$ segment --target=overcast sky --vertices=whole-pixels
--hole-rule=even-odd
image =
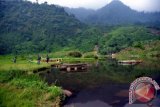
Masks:
[[[58,5],[63,6],[74,8],[82,7],[92,9],[97,9],[102,7],[111,2],[113,0],[38,0],[40,4],[41,3],[45,3],[43,2],[47,1],[49,5],[50,4],[54,4]],[[142,11],[150,11],[148,12],[155,11],[160,11],[160,0],[119,0],[121,1],[125,4],[129,6],[131,8],[135,10]],[[37,0],[28,0],[34,2]]]

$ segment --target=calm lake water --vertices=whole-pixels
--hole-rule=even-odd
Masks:
[[[73,94],[72,96],[67,98],[63,106],[66,107],[147,107],[149,106],[143,104],[139,104],[129,105],[128,102],[129,98],[128,97],[128,91],[130,86],[131,85],[129,84],[137,78],[143,76],[147,76],[152,78],[157,81],[158,84],[160,84],[160,60],[158,59],[147,60],[137,65],[120,65],[118,64],[116,59],[107,59],[102,61],[88,62],[83,62],[84,63],[88,64],[87,69],[84,70],[80,72],[68,72],[60,70],[57,68],[53,67],[49,70],[39,73],[41,77],[45,79],[48,83],[49,84],[57,84],[55,85],[60,86],[64,89],[70,90]],[[78,62],[78,63],[82,63],[82,62]]]

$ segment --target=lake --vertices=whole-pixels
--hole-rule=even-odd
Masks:
[[[158,82],[159,85],[160,83],[160,60],[158,59],[152,59],[146,60],[139,64],[133,65],[122,65],[118,64],[116,59],[108,59],[100,61],[99,60],[92,62],[71,62],[75,64],[79,63],[83,63],[87,64],[87,69],[82,70],[84,71],[69,72],[58,69],[60,68],[53,67],[49,70],[42,72],[38,74],[49,84],[57,84],[55,85],[60,86],[64,89],[71,91],[74,94],[70,97],[67,97],[63,105],[65,107],[148,107],[147,105],[141,104],[136,104],[130,105],[128,104],[129,98],[128,98],[130,83],[136,79],[137,78],[143,76],[147,76],[152,78]]]

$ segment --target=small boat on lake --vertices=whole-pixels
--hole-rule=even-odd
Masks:
[[[141,61],[143,60],[122,60],[117,62],[119,63],[117,64],[124,65],[135,65],[143,62]]]

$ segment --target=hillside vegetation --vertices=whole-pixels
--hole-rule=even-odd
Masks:
[[[104,35],[103,39],[102,37],[100,44],[101,42],[101,50],[103,54],[103,52],[110,53],[114,53],[119,52],[119,51],[128,47],[135,47],[139,45],[139,48],[142,44],[141,43],[143,42],[152,41],[160,39],[160,35],[158,34],[154,34],[147,28],[140,26],[128,26],[124,27],[119,27]]]
[[[145,42],[141,42],[141,45],[138,45],[134,47],[129,47],[123,50],[122,50],[116,54],[116,57],[119,59],[134,59],[147,58],[151,59],[155,58],[159,58],[160,56],[160,40],[156,40],[156,41]]]
[[[0,19],[1,17],[0,24],[0,50],[1,48],[0,54],[4,54],[11,53],[16,51],[20,53],[35,52],[47,51],[48,52],[58,50],[58,49],[67,46],[74,43],[72,43],[77,36],[81,35],[82,30],[86,27],[83,26],[85,25],[80,22],[73,16],[66,13],[63,8],[53,5],[47,5],[46,3],[39,5],[41,4],[32,4],[31,2],[23,1],[3,1],[5,2],[1,2],[1,6],[0,8],[2,15],[1,13]]]
[[[39,4],[25,1],[17,0],[15,1],[5,1],[1,2],[1,6],[0,9],[2,13],[0,17],[1,18],[0,23],[0,54],[8,54],[12,53],[16,54],[33,53],[55,52],[67,49],[68,50],[75,50],[85,52],[93,51],[95,45],[99,45],[99,51],[104,54],[117,52],[127,47],[135,45],[140,41],[156,40],[159,39],[159,36],[155,36],[156,34],[151,33],[149,29],[144,26],[137,26],[135,25],[123,27],[119,26],[115,27],[111,26],[102,26],[104,27],[96,26],[89,26],[84,24],[79,21],[72,15],[67,14],[63,8],[55,5],[48,5],[47,3]]]

